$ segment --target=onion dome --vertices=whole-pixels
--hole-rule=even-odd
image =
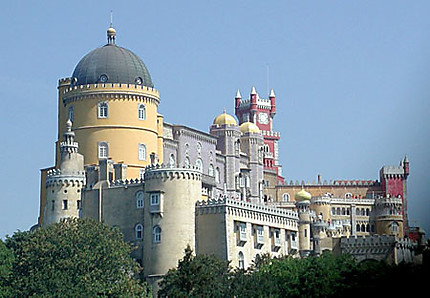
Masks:
[[[221,114],[214,119],[213,123],[214,125],[223,126],[221,125],[236,126],[237,124],[237,123],[234,117],[228,114],[224,111],[223,114]]]
[[[240,130],[243,134],[248,133],[260,133],[260,128],[259,130],[258,126],[251,122],[245,122],[240,125]]]
[[[312,196],[311,194],[303,189],[298,192],[297,192],[295,196],[295,200],[298,201],[310,200]]]
[[[116,31],[111,25],[107,31],[108,43],[104,46],[96,49],[84,56],[79,62],[75,68],[71,78],[73,86],[80,85],[102,83],[112,83],[135,84],[150,87],[154,86],[149,72],[142,60],[135,54],[131,51],[115,44],[116,36]]]

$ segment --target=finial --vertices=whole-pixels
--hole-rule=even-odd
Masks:
[[[269,97],[275,97],[275,94],[273,89],[271,89]]]
[[[407,157],[407,155],[405,155],[403,163],[404,162],[405,163],[409,163],[409,161]]]
[[[238,88],[235,98],[242,98],[241,95],[240,91],[239,90]]]
[[[255,87],[256,86],[252,86],[251,95],[256,95],[257,93]]]
[[[72,126],[72,122],[69,118],[66,122],[66,130],[67,132],[71,132]]]
[[[107,31],[107,36],[108,44],[115,44],[116,35],[116,31],[113,27],[113,14],[111,10],[110,19],[110,23],[109,27]]]
[[[226,108],[224,106],[223,110],[223,114],[226,114]]]

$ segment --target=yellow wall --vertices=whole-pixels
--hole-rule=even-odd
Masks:
[[[103,84],[78,86],[72,89],[62,86],[60,80],[59,91],[59,111],[58,134],[59,140],[61,140],[68,117],[68,110],[71,105],[74,110],[73,129],[76,135],[76,140],[79,144],[79,152],[85,156],[85,165],[98,164],[98,142],[107,142],[109,147],[109,157],[116,163],[120,161],[128,165],[127,179],[139,177],[139,170],[150,164],[150,155],[153,151],[158,155],[159,163],[163,162],[163,141],[162,137],[163,117],[157,111],[159,100],[158,91],[142,86],[119,84]],[[108,102],[108,118],[98,118],[98,102]],[[138,117],[138,104],[144,104],[146,109],[146,119],[141,121]],[[146,144],[146,160],[139,160],[138,151],[139,144]],[[57,145],[57,156],[58,154],[58,143]],[[56,163],[58,167],[58,157]]]

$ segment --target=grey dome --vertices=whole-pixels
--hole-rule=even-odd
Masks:
[[[137,84],[149,87],[154,87],[149,72],[141,59],[129,50],[115,45],[116,44],[108,44],[104,46],[93,50],[81,59],[75,68],[72,77],[72,85],[79,85],[101,83],[114,83]]]

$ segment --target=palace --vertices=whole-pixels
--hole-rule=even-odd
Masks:
[[[384,259],[390,262],[413,261],[415,244],[404,236],[408,234],[407,199],[407,180],[409,173],[409,163],[406,156],[398,166],[384,166],[380,171],[380,181],[358,180],[349,181],[339,180],[310,183],[286,182],[282,175],[282,167],[279,162],[279,132],[274,131],[274,118],[276,114],[276,94],[272,89],[267,99],[260,97],[254,86],[246,100],[238,90],[235,97],[235,117],[224,112],[215,118],[207,133],[182,125],[167,123],[158,112],[160,96],[143,61],[131,51],[116,44],[116,31],[111,25],[107,31],[107,44],[90,52],[80,60],[70,77],[58,81],[58,136],[55,165],[41,170],[40,209],[38,225],[42,227],[68,217],[90,217],[117,227],[123,232],[125,239],[136,246],[133,256],[143,265],[145,278],[156,287],[159,279],[182,258],[185,247],[189,245],[196,253],[214,254],[240,268],[248,268],[261,254],[268,253],[274,256],[289,255],[300,257],[316,254],[329,250],[338,253],[348,252],[360,258]]]

